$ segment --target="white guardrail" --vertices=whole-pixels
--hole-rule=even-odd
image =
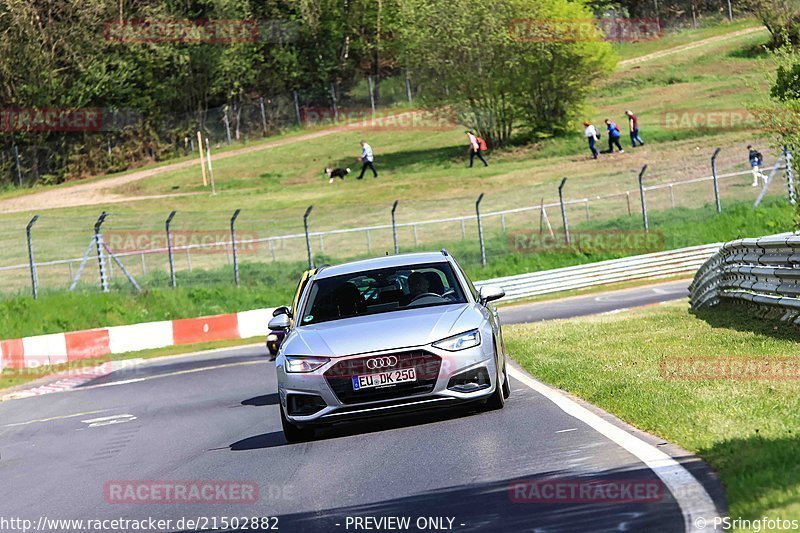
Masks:
[[[507,294],[501,301],[513,301],[539,295],[627,281],[654,279],[695,272],[720,248],[721,243],[709,244],[647,254],[525,274],[479,281],[474,284],[478,287],[492,285],[501,286]]]
[[[701,266],[690,286],[690,302],[693,309],[716,305],[724,300],[743,301],[781,311],[785,320],[797,320],[800,315],[800,235],[785,233],[761,238],[741,239],[726,243]]]

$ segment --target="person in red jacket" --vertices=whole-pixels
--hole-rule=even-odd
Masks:
[[[471,130],[467,132],[470,144],[470,168],[473,167],[474,158],[477,156],[478,159],[484,163],[484,167],[489,165],[482,155],[482,151],[486,151],[487,147],[485,140],[475,135]]]

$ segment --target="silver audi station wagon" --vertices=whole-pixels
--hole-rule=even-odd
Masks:
[[[496,310],[488,303],[505,295],[501,288],[484,286],[478,291],[451,255],[442,252],[395,255],[318,268],[307,284],[294,310],[282,307],[268,325],[271,330],[282,330],[288,333],[280,348],[276,362],[283,432],[288,440],[293,442],[313,438],[315,427],[348,420],[478,401],[488,409],[501,409],[510,393],[502,334]]]

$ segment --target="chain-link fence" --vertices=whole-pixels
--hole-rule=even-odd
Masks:
[[[0,285],[5,295],[49,291],[78,290],[136,290],[159,287],[210,287],[224,283],[256,288],[275,278],[275,272],[300,271],[311,261],[317,264],[401,252],[446,247],[464,262],[480,266],[531,253],[562,252],[577,244],[585,247],[589,232],[595,241],[616,239],[607,257],[644,253],[692,243],[666,243],[659,237],[659,216],[677,209],[708,208],[710,216],[718,202],[721,209],[733,202],[754,202],[766,194],[793,198],[791,166],[785,166],[787,154],[778,154],[762,172],[770,179],[768,187],[751,187],[752,171],[738,169],[731,158],[720,157],[705,176],[649,176],[646,168],[626,179],[617,178],[614,190],[606,183],[588,184],[563,180],[560,189],[554,183],[548,193],[526,195],[539,201],[525,201],[518,189],[512,195],[500,192],[449,201],[405,201],[400,197],[394,206],[387,205],[384,212],[365,210],[368,223],[355,227],[334,227],[321,205],[292,217],[270,218],[254,210],[163,213],[159,216],[112,213],[90,217],[10,215],[0,236]],[[408,213],[439,213],[439,218],[409,220]],[[649,230],[647,239],[620,239],[620,234],[640,235]]]

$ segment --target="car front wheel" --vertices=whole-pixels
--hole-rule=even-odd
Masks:
[[[492,394],[488,399],[485,405],[486,410],[498,410],[503,408],[505,404],[505,399],[504,388],[500,382],[500,373],[498,372],[496,376],[495,390]]]

